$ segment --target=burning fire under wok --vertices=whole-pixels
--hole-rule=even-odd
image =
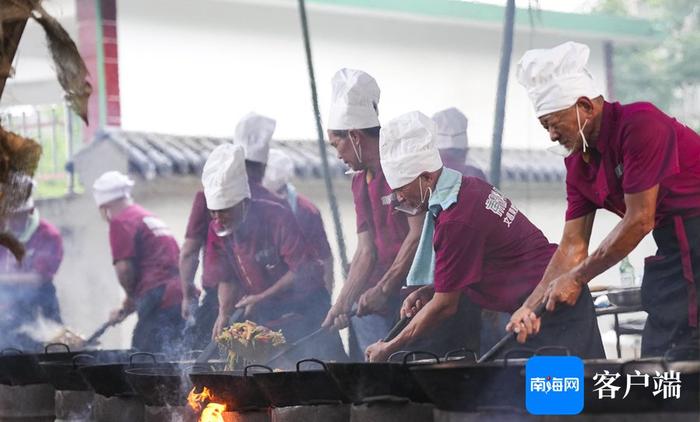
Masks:
[[[201,393],[196,393],[196,387],[192,389],[187,398],[189,406],[193,409],[194,412],[200,414],[198,421],[201,422],[225,422],[223,414],[226,410],[226,404],[217,403],[211,391],[207,387],[203,387]]]

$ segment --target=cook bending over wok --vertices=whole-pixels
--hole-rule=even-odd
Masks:
[[[229,319],[238,307],[246,312],[238,322],[248,319],[274,330],[281,330],[289,343],[318,329],[330,306],[330,298],[323,281],[323,269],[314,248],[307,242],[290,208],[262,199],[252,199],[245,169],[244,148],[239,145],[226,144],[218,147],[212,152],[203,169],[202,180],[207,205],[212,217],[207,242],[205,265],[218,285],[219,311],[212,335],[216,336],[230,323]],[[338,332],[329,332],[307,345],[314,356],[325,359],[343,359],[344,353]]]
[[[512,313],[518,309],[540,281],[556,246],[548,242],[543,234],[509,199],[488,183],[444,167],[435,144],[436,132],[434,122],[421,112],[412,112],[394,119],[382,128],[380,136],[380,158],[388,183],[400,202],[426,213],[422,237],[408,278],[421,279],[425,285],[408,296],[402,305],[401,316],[415,316],[403,331],[390,342],[378,342],[366,348],[367,361],[385,361],[393,352],[408,348],[413,341],[430,336],[434,329],[456,312],[462,294],[484,309]],[[528,337],[522,346],[513,341],[501,350],[519,347],[564,346],[573,354],[585,358],[605,358],[590,292],[585,288],[574,306],[559,305],[556,310],[543,316],[540,334]],[[525,340],[526,326],[514,327],[521,341]]]

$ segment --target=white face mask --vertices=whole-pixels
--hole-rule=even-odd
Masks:
[[[556,143],[556,144],[550,147],[546,148],[547,151],[562,157],[565,158],[569,157],[573,152],[573,151],[558,143]]]
[[[550,147],[546,148],[546,150],[552,153],[566,158],[572,155],[573,151],[558,143]],[[583,131],[588,121],[588,119],[585,120],[583,125],[581,125],[579,113],[577,104],[576,106],[577,122],[579,135],[581,136],[583,143],[583,152],[586,152],[588,148],[588,144],[585,136]]]
[[[428,200],[432,194],[432,191],[430,187],[426,190],[426,194],[424,197],[424,192],[422,189],[422,183],[419,177],[419,189],[421,198],[420,205],[416,207],[412,207],[404,203],[402,203],[394,207],[395,210],[403,212],[408,214],[414,216],[421,212],[420,206],[424,204],[426,200]]]
[[[233,229],[225,226],[216,221],[215,221],[213,226],[216,236],[221,237],[225,237],[230,235],[233,233]]]

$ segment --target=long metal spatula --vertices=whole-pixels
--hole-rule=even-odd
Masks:
[[[288,345],[282,350],[275,354],[272,358],[268,359],[267,363],[264,365],[268,366],[275,361],[289,352],[295,349],[300,345],[308,341],[325,332],[329,331],[329,328],[322,327]],[[356,315],[356,311],[352,310],[346,317],[351,318]]]

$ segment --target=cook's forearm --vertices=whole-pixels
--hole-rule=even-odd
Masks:
[[[183,295],[186,299],[192,297],[194,289],[194,280],[197,269],[199,265],[199,252],[201,248],[201,242],[187,238],[184,243],[181,252],[179,267],[183,291]]]
[[[384,293],[394,293],[401,289],[412,264],[418,245],[420,238],[409,234],[404,240],[394,261],[388,270],[383,276],[378,283]]]
[[[527,299],[524,304],[531,309],[535,309],[543,301],[544,295],[551,281],[573,269],[577,265],[585,259],[587,255],[587,251],[579,247],[565,247],[560,246],[556,250],[551,259],[545,271],[541,280]]]
[[[279,295],[283,293],[291,287],[295,281],[297,275],[294,271],[289,271],[281,277],[271,286],[260,294],[260,300],[266,300],[272,298]],[[303,282],[304,280],[300,280]]]
[[[573,271],[576,280],[581,284],[585,284],[611,267],[621,260],[631,252],[651,230],[651,226],[633,218],[627,219],[623,218],[615,227],[612,232],[608,235],[594,252],[575,267]]]
[[[237,289],[233,282],[218,282],[218,289],[219,315],[226,318],[230,317],[236,309],[237,295]]]
[[[417,340],[429,337],[442,322],[454,315],[457,311],[457,304],[433,299],[428,302],[413,318],[407,326],[392,340],[386,343],[390,354],[400,350],[406,346]]]
[[[135,270],[131,260],[120,260],[115,263],[115,269],[118,280],[120,284],[124,290],[128,298],[133,299],[136,288],[137,281],[136,276]]]
[[[367,281],[373,270],[376,263],[376,254],[374,250],[369,250],[358,248],[351,264],[348,276],[342,288],[339,296],[337,302],[346,307],[352,306],[366,289]]]
[[[334,286],[334,261],[332,255],[323,260],[324,284],[328,292],[332,295]]]

